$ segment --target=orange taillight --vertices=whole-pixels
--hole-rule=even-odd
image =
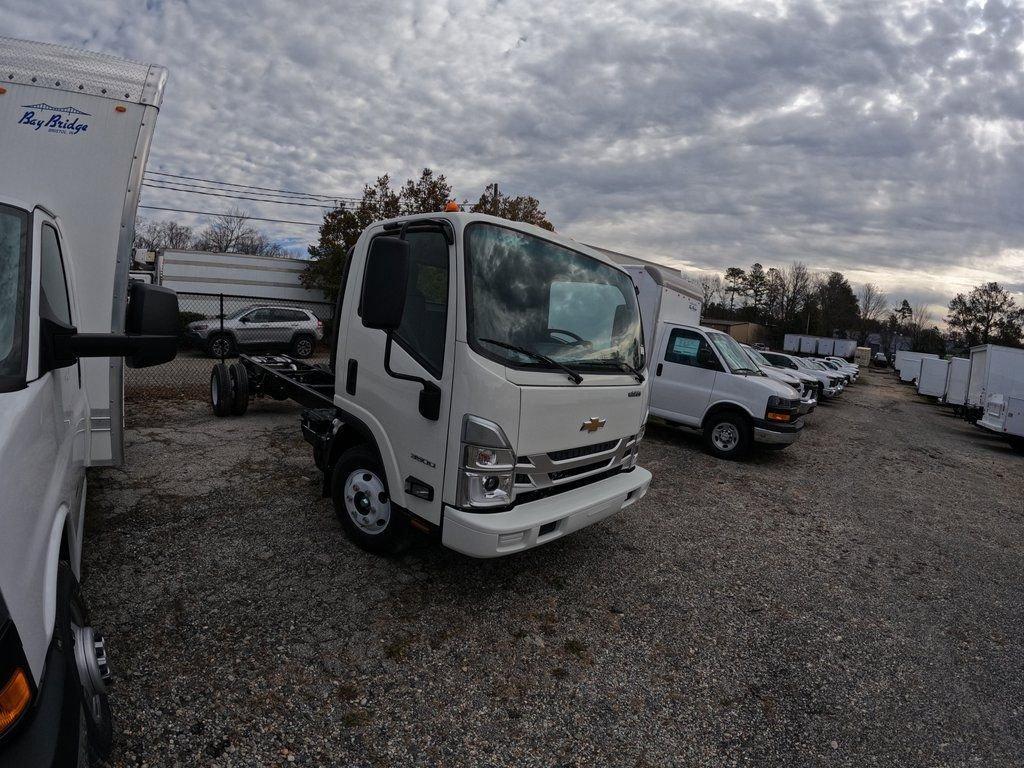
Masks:
[[[31,691],[27,677],[23,669],[19,667],[14,672],[10,678],[0,691],[0,734],[18,720],[20,716],[28,706],[31,700]]]

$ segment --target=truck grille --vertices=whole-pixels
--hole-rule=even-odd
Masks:
[[[569,483],[575,484],[588,482],[596,475],[621,468],[625,460],[631,455],[634,448],[634,435],[590,445],[518,457],[515,478],[515,494],[517,499],[530,492],[553,489]]]
[[[609,441],[587,446],[551,452],[546,455],[553,461],[563,461],[604,452],[613,449],[618,441]]]

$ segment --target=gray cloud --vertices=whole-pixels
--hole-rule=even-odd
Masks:
[[[56,0],[15,0],[5,13],[8,34],[93,48],[169,66],[170,81],[150,168],[273,187],[352,193],[384,171],[402,180],[426,165],[445,171],[461,196],[475,197],[485,183],[498,179],[509,192],[538,195],[558,229],[581,240],[699,268],[802,260],[817,268],[847,270],[855,281],[873,279],[897,294],[942,305],[950,294],[984,278],[1024,284],[1024,223],[1020,199],[1024,168],[1024,94],[1021,57],[1024,15],[1017,4],[855,2],[754,4],[689,3],[649,0],[627,4],[502,2],[351,2],[334,9],[321,3],[266,0],[204,3],[84,0],[72,14]],[[221,210],[227,201],[147,191],[148,203]],[[250,204],[255,215],[316,219],[317,211]],[[273,235],[300,247],[314,230],[274,226]]]

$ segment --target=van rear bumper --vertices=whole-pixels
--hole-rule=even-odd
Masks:
[[[506,512],[492,513],[470,512],[446,506],[443,513],[441,540],[445,546],[472,557],[487,558],[503,556],[545,544],[604,519],[639,500],[648,490],[652,477],[650,472],[637,466],[633,471],[619,473],[603,480],[546,498],[522,504]]]

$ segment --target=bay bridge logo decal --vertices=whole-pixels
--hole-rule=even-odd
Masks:
[[[92,115],[71,106],[55,107],[45,103],[29,105],[21,105],[25,111],[18,124],[30,126],[37,131],[44,129],[51,133],[74,135],[87,131],[89,124],[80,119]]]

